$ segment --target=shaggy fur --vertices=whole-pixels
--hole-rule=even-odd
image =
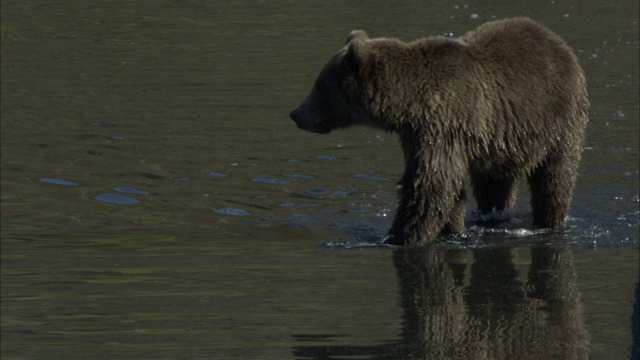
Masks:
[[[544,27],[527,18],[514,18],[484,24],[461,38],[432,37],[407,43],[394,39],[369,39],[365,31],[354,31],[349,35],[346,46],[330,59],[321,72],[310,95],[289,115],[301,129],[321,133],[358,124],[376,127],[399,134],[405,158],[405,169],[401,181],[400,202],[390,233],[389,243],[414,245],[432,242],[441,232],[460,232],[464,230],[465,203],[464,178],[469,173],[479,209],[483,213],[511,208],[515,199],[515,181],[520,176],[526,176],[530,185],[534,225],[541,228],[563,229],[570,204],[581,154],[589,104],[584,75],[573,52],[562,39]]]

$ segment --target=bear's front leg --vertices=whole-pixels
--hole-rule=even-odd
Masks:
[[[464,231],[464,217],[466,210],[464,197],[456,196],[455,192],[447,196],[434,196],[423,202],[410,191],[403,194],[392,226],[389,232],[389,237],[386,243],[396,245],[408,245],[413,246],[426,244],[432,242],[442,233],[458,233]],[[455,196],[457,199],[453,202],[448,199]]]
[[[446,176],[443,172],[436,170],[432,172],[426,171],[432,168],[422,161],[418,161],[418,167],[408,166],[401,182],[400,201],[393,224],[389,232],[389,238],[386,243],[396,245],[420,245],[432,242],[442,233],[457,233],[464,231],[464,219],[466,211],[466,198],[463,185],[463,176]]]
[[[441,232],[441,234],[459,234],[464,232],[464,222],[466,214],[466,194],[464,186],[459,190],[457,197],[453,206],[449,213],[448,220],[445,224],[444,228]]]

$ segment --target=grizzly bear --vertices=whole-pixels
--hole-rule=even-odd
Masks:
[[[460,38],[430,37],[409,43],[387,38],[370,39],[364,31],[356,30],[349,34],[346,45],[333,56],[321,71],[310,94],[290,115],[299,128],[318,133],[325,133],[359,123],[399,134],[406,166],[399,182],[400,202],[386,242],[395,245],[418,245],[432,242],[442,233],[458,233],[464,231],[465,199],[464,180],[468,173],[480,213],[507,210],[514,205],[517,177],[526,176],[530,190],[534,226],[559,230],[564,227],[573,191],[582,150],[589,105],[585,77],[574,53],[562,39],[543,26],[529,19],[520,17],[486,23]]]

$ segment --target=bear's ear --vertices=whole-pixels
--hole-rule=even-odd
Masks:
[[[349,44],[352,40],[357,38],[362,40],[366,40],[369,38],[367,33],[363,30],[352,30],[348,35],[346,40],[346,44]]]
[[[348,35],[347,40],[347,50],[345,58],[348,62],[356,67],[360,67],[367,62],[368,53],[367,44],[368,36],[366,32],[362,30],[354,30]]]

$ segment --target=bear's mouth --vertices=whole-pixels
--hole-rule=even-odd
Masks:
[[[303,117],[298,114],[296,109],[289,114],[289,116],[296,124],[299,129],[315,133],[321,134],[325,134],[330,132],[332,130],[328,127],[324,126],[321,124],[310,124],[304,121]]]

